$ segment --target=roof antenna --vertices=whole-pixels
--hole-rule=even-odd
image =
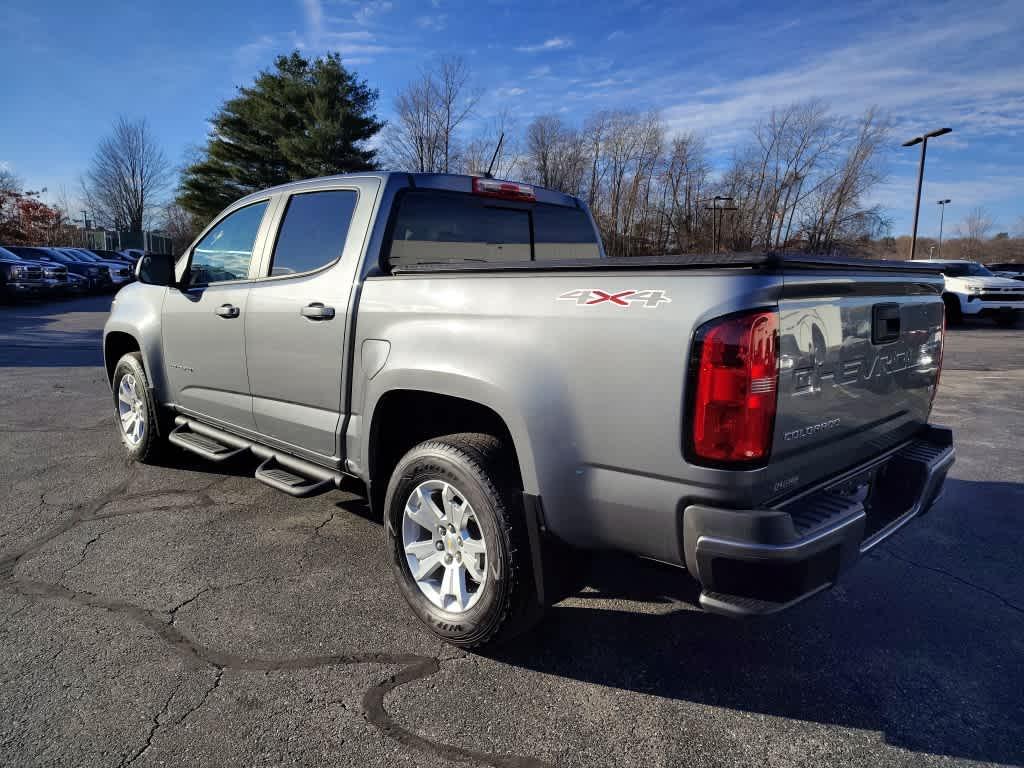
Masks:
[[[504,133],[502,130],[497,145],[487,170],[484,174],[484,178],[490,179],[494,178],[492,172],[504,139]]]

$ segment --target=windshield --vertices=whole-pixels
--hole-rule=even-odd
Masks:
[[[988,277],[995,276],[988,269],[981,265],[976,263],[957,263],[944,266],[942,270],[944,274],[954,277],[963,277],[967,276],[982,277]]]
[[[76,258],[80,261],[98,263],[98,258],[84,252],[76,250],[71,251],[66,251],[71,258]]]

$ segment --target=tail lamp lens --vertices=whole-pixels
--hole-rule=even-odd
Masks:
[[[777,312],[757,312],[713,321],[699,328],[696,339],[696,383],[692,416],[692,449],[696,457],[715,462],[754,462],[766,458],[770,453],[777,401],[779,320]]]

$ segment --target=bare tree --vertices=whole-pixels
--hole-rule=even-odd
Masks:
[[[102,140],[82,181],[83,193],[88,205],[100,223],[115,229],[140,232],[158,206],[158,199],[170,185],[170,166],[162,150],[158,147],[145,119],[131,121],[121,116],[114,124],[112,134]]]
[[[465,144],[460,154],[458,168],[464,172],[473,175],[481,175],[490,170],[493,175],[499,178],[514,178],[522,174],[522,158],[519,151],[514,119],[510,110],[502,108],[479,134]]]
[[[662,195],[660,214],[664,228],[659,250],[672,251],[679,253],[685,252],[696,246],[699,233],[700,217],[699,201],[704,197],[711,169],[704,140],[695,134],[687,133],[673,139],[667,162],[661,175]]]
[[[987,210],[982,207],[975,207],[967,216],[963,221],[959,228],[961,236],[965,238],[972,243],[979,243],[987,238],[994,225],[993,219]]]
[[[526,178],[533,183],[570,194],[577,195],[582,193],[588,162],[587,149],[583,137],[575,130],[564,124],[557,116],[545,115],[534,119],[527,128],[524,155],[524,169]]]
[[[197,217],[175,202],[171,202],[164,206],[162,213],[161,227],[172,240],[172,247],[175,254],[182,253],[185,249],[195,238],[203,227],[201,221]]]
[[[471,115],[479,100],[479,93],[470,88],[471,73],[468,66],[460,56],[441,57],[415,81],[409,84],[395,99],[396,118],[385,133],[384,144],[386,158],[393,167],[414,171],[448,173],[457,166],[460,147],[458,139],[459,129]]]

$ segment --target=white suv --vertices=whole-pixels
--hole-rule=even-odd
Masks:
[[[1018,281],[997,276],[980,263],[964,260],[919,260],[919,261],[941,265],[945,280],[944,298],[948,322],[956,323],[966,316],[992,316],[999,325],[1012,326],[1024,310],[1024,285]]]

